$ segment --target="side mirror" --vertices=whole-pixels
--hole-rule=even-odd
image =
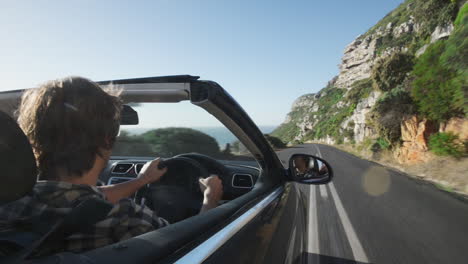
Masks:
[[[324,160],[315,156],[304,154],[295,154],[290,157],[289,163],[289,173],[292,180],[300,183],[307,184],[325,184],[331,181],[333,177],[333,172],[330,165]]]

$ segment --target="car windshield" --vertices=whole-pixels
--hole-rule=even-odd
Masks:
[[[119,134],[113,149],[112,156],[117,157],[121,156],[130,157],[170,157],[181,154],[194,152],[206,155],[217,159],[226,160],[234,160],[255,161],[251,154],[237,138],[218,120],[203,109],[196,106],[188,102],[182,102],[178,103],[145,103],[129,104],[138,113],[139,121],[139,125],[121,125]],[[264,126],[259,128],[265,133],[270,133],[275,127]]]

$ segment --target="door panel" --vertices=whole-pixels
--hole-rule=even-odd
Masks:
[[[294,183],[286,183],[283,192],[274,200],[258,215],[247,224],[234,236],[205,261],[204,263],[279,263],[302,263],[301,257],[304,248],[306,247],[305,242],[306,233],[304,208],[300,194]]]

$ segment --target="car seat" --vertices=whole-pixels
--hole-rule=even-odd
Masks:
[[[12,228],[5,224],[6,228],[3,228],[0,222],[0,263],[18,263],[23,261],[34,254],[42,246],[51,241],[59,241],[72,234],[93,225],[97,222],[105,218],[108,213],[112,208],[112,205],[102,200],[93,199],[89,199],[80,203],[66,215],[59,218],[51,215],[42,215],[32,219],[27,223],[21,223]],[[0,111],[0,163],[2,171],[0,178],[2,182],[0,185],[0,206],[4,205],[19,199],[26,195],[31,194],[37,179],[37,168],[35,159],[32,148],[26,136],[13,118],[5,113]]]

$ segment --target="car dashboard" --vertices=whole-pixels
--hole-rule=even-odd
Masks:
[[[250,191],[258,179],[261,171],[255,161],[235,161],[217,160],[227,168],[226,173],[221,173],[214,168],[206,167],[210,174],[214,174],[219,175],[223,183],[223,192],[224,190],[223,200],[232,200]],[[122,183],[136,178],[145,163],[152,160],[152,158],[140,157],[112,157],[109,161],[107,166],[100,175],[98,185],[110,185]],[[183,181],[186,176],[181,174],[171,175],[174,177],[182,178],[179,180]]]

